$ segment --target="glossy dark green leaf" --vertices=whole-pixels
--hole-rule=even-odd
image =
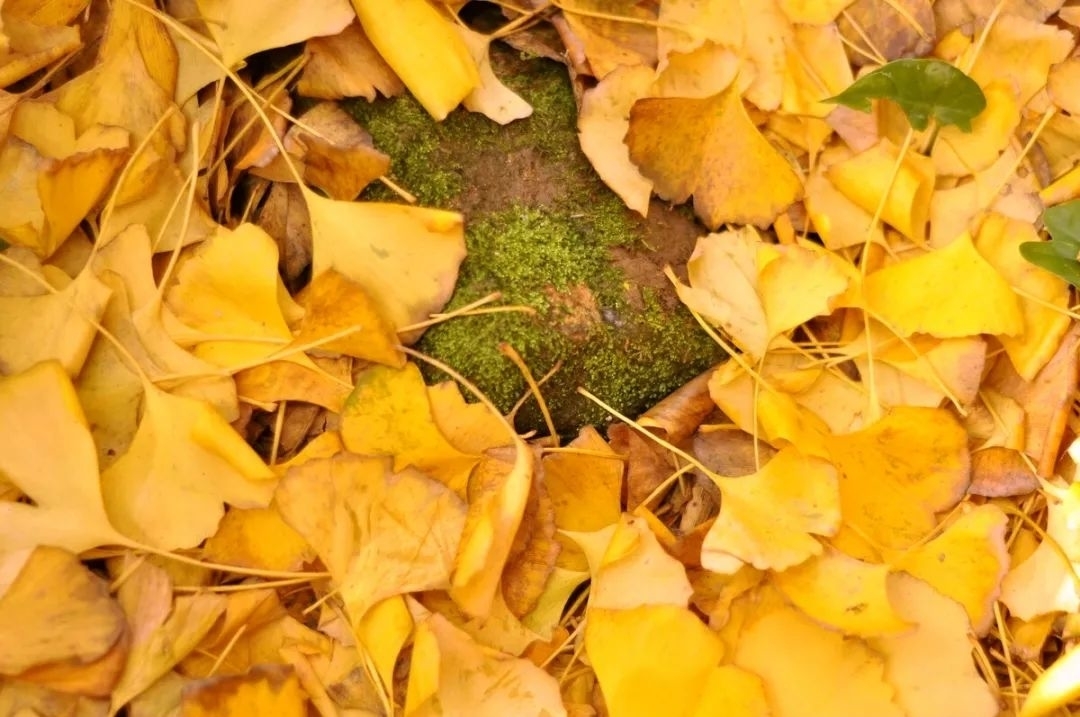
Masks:
[[[1080,261],[1074,258],[1063,257],[1053,245],[1053,241],[1047,242],[1025,242],[1020,245],[1020,253],[1025,259],[1033,264],[1062,278],[1075,286],[1080,286]]]
[[[842,104],[865,113],[871,111],[871,99],[888,99],[898,104],[904,112],[913,128],[920,131],[926,129],[932,116],[940,126],[954,125],[966,132],[971,131],[971,120],[986,108],[986,99],[977,83],[953,65],[936,59],[901,59],[889,63],[859,79],[841,93],[823,101]]]
[[[1021,255],[1030,262],[1064,279],[1075,286],[1080,286],[1080,207],[1080,200],[1074,200],[1046,209],[1043,214],[1043,221],[1051,237],[1050,241],[1040,242],[1024,242],[1019,247]]]

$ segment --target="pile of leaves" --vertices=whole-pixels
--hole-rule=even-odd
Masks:
[[[466,27],[462,2],[148,0],[4,0],[0,15],[0,351],[0,715],[723,715],[787,717],[1057,715],[1080,693],[1074,642],[1080,603],[1080,504],[1073,446],[1080,332],[1067,279],[1077,279],[1080,134],[1078,10],[1056,0],[752,0],[537,0],[529,7],[500,3],[506,24],[487,36]],[[425,386],[410,344],[440,320],[466,251],[460,214],[415,206],[387,174],[390,161],[333,101],[410,91],[436,120],[461,106],[507,124],[532,110],[494,76],[486,52],[498,38],[563,58],[580,94],[580,143],[605,183],[642,214],[652,195],[693,205],[706,230],[676,285],[681,298],[732,357],[640,417],[571,441],[523,436],[464,381]],[[375,180],[401,194],[398,204],[355,200]]]

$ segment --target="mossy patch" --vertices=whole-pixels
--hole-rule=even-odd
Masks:
[[[498,313],[456,319],[429,329],[418,347],[450,364],[475,383],[501,408],[510,409],[527,387],[517,368],[497,350],[500,343],[508,343],[520,353],[538,379],[560,359],[564,366],[543,388],[560,432],[572,432],[582,425],[606,421],[605,412],[575,393],[580,384],[624,412],[638,414],[722,356],[678,302],[661,270],[664,264],[684,262],[700,229],[685,213],[654,203],[647,221],[633,214],[599,179],[578,147],[574,98],[563,66],[495,46],[492,59],[497,74],[535,108],[532,117],[502,127],[477,114],[457,110],[441,123],[434,123],[411,97],[346,105],[392,159],[392,177],[426,204],[465,212],[468,252],[450,308],[458,307],[499,290],[506,304],[532,307],[536,314]],[[520,430],[544,427],[537,406],[531,399],[517,416]],[[396,200],[386,188],[375,186],[364,196],[371,199]],[[445,378],[429,371],[428,380]]]

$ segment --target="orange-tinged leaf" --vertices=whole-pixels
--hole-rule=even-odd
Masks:
[[[398,340],[392,326],[380,312],[376,304],[361,285],[335,270],[330,269],[314,277],[297,298],[306,311],[294,343],[304,345],[354,326],[360,328],[358,332],[332,342],[322,344],[311,353],[335,352],[396,367],[404,365],[404,355],[396,348]]]
[[[463,498],[469,476],[480,457],[463,453],[448,442],[434,422],[425,385],[416,364],[409,363],[400,369],[378,366],[370,367],[357,377],[355,389],[348,400],[342,414],[341,427],[342,440],[346,448],[354,453],[393,456],[394,471],[413,466],[442,482]]]
[[[507,715],[549,715],[553,717],[566,717],[556,680],[527,660],[514,658],[481,645],[440,615],[432,614],[417,624],[404,714],[408,717],[438,717],[444,715],[469,714],[478,717],[503,717]]]
[[[0,473],[34,501],[34,505],[10,501],[0,502],[0,549],[11,551],[42,545],[56,546],[77,553],[93,547],[112,544],[131,544],[110,523],[103,504],[93,441],[70,379],[58,362],[43,362],[22,373],[0,379]]]
[[[374,202],[351,203],[327,199],[305,189],[304,194],[311,218],[314,258],[311,272],[316,276],[332,267],[362,286],[376,302],[382,315],[398,330],[425,320],[444,306],[452,294],[459,266],[465,255],[462,215],[454,212]],[[402,338],[415,340],[420,334],[413,332]]]
[[[896,172],[898,148],[885,138],[876,145],[850,158],[832,165],[825,171],[825,175],[836,188],[859,207],[872,215],[876,213],[882,197],[890,186],[888,197],[881,212],[881,219],[918,244],[925,242],[927,221],[930,217],[930,205],[935,176],[930,159],[910,152],[905,156]]]
[[[303,96],[321,99],[337,99],[362,96],[369,101],[374,101],[377,92],[387,96],[395,96],[405,90],[400,80],[380,56],[363,31],[358,21],[354,21],[336,35],[312,38],[305,44],[305,51],[310,57],[297,82],[297,90]]]
[[[1070,304],[1069,285],[1057,276],[1023,260],[1018,248],[1023,242],[1039,240],[1038,233],[1031,223],[1008,218],[992,212],[983,222],[977,234],[975,247],[1011,286],[1023,293],[1018,296],[1024,327],[1022,334],[1015,336],[999,336],[1000,340],[1018,374],[1027,381],[1031,381],[1052,357],[1070,325],[1070,318],[1064,311]]]
[[[837,629],[846,634],[861,637],[873,637],[898,634],[907,630],[911,625],[896,612],[889,598],[887,586],[890,569],[889,565],[866,563],[833,549],[829,549],[823,554],[773,576],[773,583],[795,606],[820,623]]]
[[[795,608],[782,606],[750,618],[751,622],[743,629],[732,658],[735,665],[758,676],[764,684],[773,717],[850,717],[854,715],[875,715],[881,717],[902,717],[906,714],[893,702],[894,688],[886,681],[884,660],[860,641],[847,639],[840,634],[817,625]],[[783,645],[798,645],[798,649],[783,649]]]
[[[480,463],[470,486],[470,504],[455,563],[449,592],[455,603],[469,616],[483,616],[489,612],[526,507],[535,468],[535,457],[530,447],[521,439],[515,438],[515,457],[513,463],[486,457]]]
[[[292,668],[284,665],[256,665],[243,675],[227,675],[199,680],[185,687],[182,694],[181,705],[183,717],[216,717],[220,715],[273,714],[282,717],[303,717],[308,714],[307,699]]]
[[[743,477],[714,479],[721,491],[722,502],[720,514],[705,537],[701,552],[702,567],[715,572],[732,574],[746,562],[761,570],[770,569],[782,571],[820,553],[823,547],[811,534],[828,536],[835,533],[840,523],[840,501],[837,470],[822,458],[805,455],[795,448],[784,448],[755,474]]]
[[[224,513],[223,502],[246,509],[268,505],[274,489],[274,474],[236,431],[208,403],[170,394],[147,383],[144,387],[142,420],[128,451],[101,474],[101,487],[109,516],[125,534],[163,550],[194,546],[215,532]]]
[[[969,482],[970,462],[966,434],[953,415],[943,409],[900,406],[893,409],[883,418],[860,431],[825,438],[829,454],[841,473],[840,492],[843,523],[878,546],[899,550],[909,548],[923,538],[937,523],[936,514],[949,509],[963,497]]]
[[[40,546],[36,548],[5,552],[0,560],[0,573],[6,577],[0,592],[0,674],[13,677],[39,666],[68,664],[73,667],[89,664],[105,655],[121,640],[127,630],[126,620],[119,606],[111,597],[106,583],[83,566],[75,556],[58,548]],[[105,686],[104,694],[109,694],[110,684]]]
[[[965,233],[944,247],[877,271],[867,276],[862,286],[866,307],[903,336],[924,333],[941,338],[970,336],[983,333],[995,335],[1018,336],[1024,332],[1024,319],[1018,298],[1004,277],[976,251],[970,235]]]
[[[480,84],[481,78],[469,48],[452,23],[425,0],[402,0],[389,6],[377,0],[352,0],[352,4],[368,38],[405,85],[434,119],[440,121]]]
[[[968,634],[969,624],[961,607],[916,578],[901,572],[889,577],[888,594],[898,613],[906,620],[916,625],[915,629],[902,634],[872,639],[869,644],[885,657],[885,677],[896,689],[895,701],[910,715],[922,717],[952,717],[957,714],[957,705],[963,705],[963,713],[972,717],[993,717],[999,714],[998,699],[976,669],[971,656],[972,648]]]
[[[662,715],[697,715],[716,714],[703,699],[723,699],[712,687],[702,694],[702,686],[720,678],[716,675],[723,652],[722,641],[689,610],[671,605],[648,605],[628,610],[589,609],[585,627],[585,650],[594,669],[609,712],[620,717]]]
[[[653,181],[658,196],[682,203],[693,193],[695,211],[712,230],[726,223],[768,225],[784,210],[803,195],[801,181],[786,159],[761,135],[749,117],[738,92],[733,87],[713,97],[701,100],[680,98],[646,98],[635,103],[630,112],[630,126],[626,139],[631,159],[646,177]]]
[[[217,45],[223,62],[231,68],[255,53],[304,41],[313,37],[336,34],[344,29],[354,17],[347,0],[320,0],[300,6],[285,2],[269,2],[252,6],[240,0],[195,0],[198,9]]]
[[[893,562],[893,566],[924,581],[941,594],[954,600],[964,608],[977,635],[983,636],[989,631],[994,619],[993,605],[1000,592],[1002,580],[1009,568],[1009,557],[1005,542],[1007,516],[1001,509],[991,503],[974,508],[960,517],[933,540],[907,551]]]
[[[465,522],[465,504],[443,485],[411,468],[392,474],[388,460],[342,453],[330,458],[314,459],[291,469],[279,484],[274,500],[286,522],[305,539],[330,571],[351,623],[356,626],[369,610],[387,597],[414,591],[449,588],[451,568]]]

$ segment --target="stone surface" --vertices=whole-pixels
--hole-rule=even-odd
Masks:
[[[466,216],[468,254],[450,310],[501,290],[504,304],[532,307],[536,314],[496,313],[455,319],[429,329],[417,348],[448,363],[478,385],[501,408],[508,411],[527,390],[519,370],[498,351],[502,341],[518,350],[538,380],[560,360],[563,367],[544,384],[543,392],[560,433],[574,433],[581,425],[606,423],[607,413],[575,392],[580,385],[621,411],[634,416],[723,356],[678,301],[662,269],[669,263],[679,273],[702,229],[687,211],[654,202],[646,220],[631,212],[600,181],[578,147],[573,93],[564,66],[498,45],[492,48],[496,74],[534,106],[533,117],[504,126],[459,109],[442,123],[433,123],[411,97],[345,105],[372,135],[376,146],[392,157],[392,177],[426,205],[461,210]],[[529,399],[516,416],[519,430],[545,429],[536,401]],[[381,185],[364,197],[393,201],[394,197]],[[428,381],[445,377],[428,370]]]

